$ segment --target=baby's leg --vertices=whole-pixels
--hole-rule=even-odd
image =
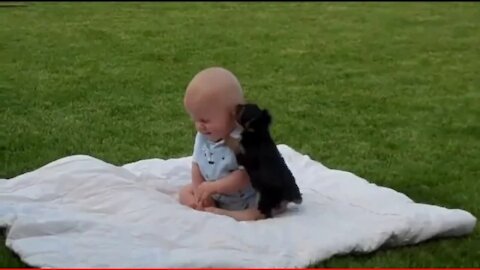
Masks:
[[[251,208],[243,210],[228,210],[215,207],[206,207],[205,211],[221,215],[229,216],[229,217],[233,218],[238,221],[252,221],[265,218],[265,216],[258,211],[259,210],[255,208]]]
[[[183,205],[196,209],[197,208],[197,204],[193,193],[193,189],[191,184],[188,184],[181,188],[181,189],[179,193],[179,202]]]
[[[203,208],[202,207],[198,205],[194,195],[193,187],[192,184],[187,184],[186,186],[182,187],[179,193],[179,202],[183,205],[187,206],[191,208],[199,210],[203,210],[204,207],[209,207],[211,207],[215,205],[215,204],[212,198],[207,199],[207,200]]]

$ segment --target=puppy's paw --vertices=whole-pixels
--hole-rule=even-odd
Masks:
[[[301,204],[302,204],[303,200],[303,198],[299,198],[295,200],[293,200],[293,203],[298,204],[296,205]]]

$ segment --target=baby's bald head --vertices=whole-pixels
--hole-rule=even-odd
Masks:
[[[221,106],[227,109],[233,109],[238,104],[243,104],[244,102],[243,92],[240,83],[233,73],[221,67],[212,67],[203,70],[196,74],[190,82],[187,87],[184,99],[185,106],[188,110],[189,105],[195,105],[192,103],[214,103],[215,106]]]
[[[206,135],[213,140],[224,138],[232,131],[236,124],[235,119],[235,111],[236,105],[245,103],[242,89],[238,80],[232,72],[220,67],[211,67],[201,71],[195,75],[186,88],[184,99],[184,107],[194,120],[197,130]]]

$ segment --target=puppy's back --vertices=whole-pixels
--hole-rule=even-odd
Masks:
[[[272,138],[269,135],[269,139],[260,146],[258,146],[260,150],[259,153],[264,156],[258,160],[262,163],[258,166],[264,169],[266,174],[261,181],[267,181],[266,185],[270,185],[281,190],[282,196],[285,200],[299,204],[302,202],[302,196],[298,187],[294,176],[285,161]]]

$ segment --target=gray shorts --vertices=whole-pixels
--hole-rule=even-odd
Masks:
[[[244,210],[250,208],[257,207],[258,201],[258,197],[257,193],[254,193],[253,195],[246,197],[235,195],[236,196],[229,195],[225,195],[217,194],[212,196],[216,204],[216,207],[227,210],[235,211],[240,210]]]

